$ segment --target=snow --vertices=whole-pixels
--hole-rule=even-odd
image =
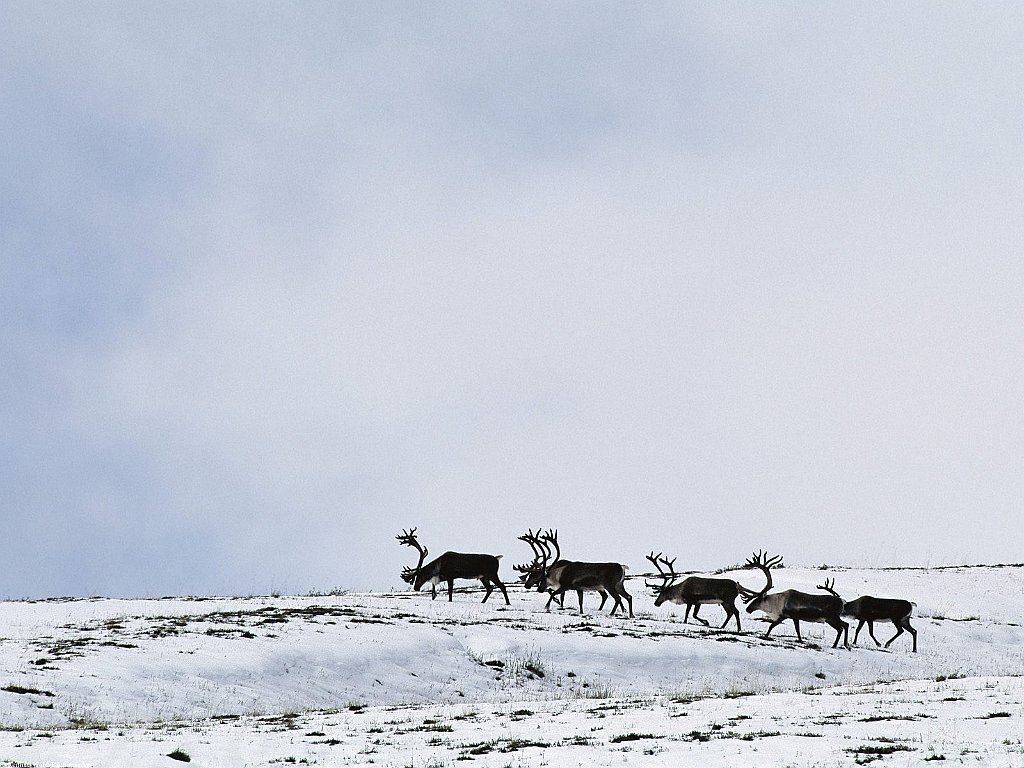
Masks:
[[[511,607],[493,599],[481,606],[479,593],[458,592],[453,603],[412,592],[243,598],[132,600],[98,599],[0,603],[0,766],[172,766],[182,764],[166,755],[180,749],[201,767],[281,764],[447,766],[471,760],[481,765],[847,765],[880,760],[889,765],[915,765],[944,756],[944,764],[1024,766],[1024,566],[908,570],[782,569],[776,573],[776,587],[812,590],[828,575],[847,600],[864,593],[914,600],[920,652],[913,654],[906,634],[887,650],[876,648],[864,629],[854,649],[830,648],[835,633],[825,625],[803,625],[805,643],[798,643],[788,622],[763,639],[766,624],[742,612],[743,632],[717,629],[725,613],[712,605],[701,611],[713,628],[682,623],[683,606],[654,607],[639,578],[627,582],[637,607],[635,620],[598,613],[596,596],[588,595],[585,616],[574,609],[544,612],[544,596],[510,589]],[[761,584],[755,572],[730,574],[752,588]],[[884,643],[895,631],[889,623],[876,625],[876,634]]]

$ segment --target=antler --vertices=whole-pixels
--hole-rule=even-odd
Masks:
[[[517,564],[512,567],[521,574],[521,581],[529,588],[532,580],[542,578],[545,571],[550,553],[540,540],[541,528],[535,533],[529,528],[527,533],[517,538],[529,544],[534,553],[534,561],[530,564]]]
[[[654,584],[645,580],[645,584],[650,588],[660,591],[668,587],[678,576],[674,570],[674,563],[677,558],[673,558],[671,561],[664,557],[662,553],[656,554],[652,551],[646,558],[655,566],[663,580],[662,584]],[[666,573],[661,564],[667,565],[670,571]]]
[[[762,570],[766,570],[776,567],[781,567],[783,564],[783,555],[778,555],[773,557],[769,557],[767,552],[759,551],[753,554],[752,557],[747,559],[744,567],[756,567]]]
[[[560,547],[557,538],[558,534],[556,529],[549,528],[540,538],[541,542],[545,544],[545,548],[548,549],[546,544],[551,544],[554,548],[554,554],[552,555],[549,548],[548,554],[551,558],[551,562],[553,563],[560,559]]]
[[[401,544],[415,548],[420,554],[418,562],[415,568],[411,568],[407,567],[403,569],[400,575],[403,580],[411,584],[415,581],[416,575],[426,558],[428,553],[428,549],[419,543],[415,535],[416,527],[407,530],[403,529],[402,533],[395,537]]]
[[[766,586],[759,592],[753,593],[753,597],[749,598],[743,595],[743,599],[748,601],[754,597],[766,595],[768,591],[772,588],[771,568],[783,566],[783,555],[778,555],[770,558],[766,552],[760,550],[747,559],[745,566],[749,568],[755,567],[761,570],[764,574],[766,578]]]
[[[539,560],[543,558],[544,554],[540,545],[539,538],[541,531],[539,528],[536,534],[529,528],[527,533],[519,536],[518,539],[523,541],[529,544],[534,552],[535,558]]]
[[[409,530],[403,529],[397,537],[398,543],[417,549],[426,558],[427,548],[422,545],[416,538],[416,528],[410,528]]]
[[[517,538],[529,544],[534,553],[534,562],[531,567],[544,567],[547,561],[550,556],[550,552],[544,546],[540,538],[541,532],[541,528],[535,533],[529,528],[528,532]]]
[[[816,585],[816,588],[826,591],[836,597],[841,597],[834,589],[835,578],[830,580],[826,578],[824,585]]]
[[[651,553],[646,556],[646,559],[650,561],[656,568],[661,575],[665,574],[659,562],[659,558],[663,555],[659,551],[656,555],[652,549]]]

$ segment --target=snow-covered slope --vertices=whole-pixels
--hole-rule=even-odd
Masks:
[[[544,730],[554,713],[564,713],[581,747],[591,743],[584,729],[598,702],[617,702],[602,717],[618,717],[619,728],[661,734],[681,702],[713,712],[715,700],[742,719],[760,722],[749,712],[801,706],[813,722],[813,694],[860,696],[857,712],[875,712],[889,681],[914,681],[922,713],[934,706],[944,716],[960,710],[941,706],[953,681],[973,691],[997,690],[1003,698],[973,705],[997,713],[989,733],[1001,732],[999,707],[1018,713],[1023,686],[1009,677],[1024,675],[1024,568],[1008,566],[921,570],[782,569],[776,576],[777,587],[810,590],[830,575],[847,599],[865,593],[915,600],[920,653],[911,653],[908,634],[887,650],[876,648],[864,631],[855,649],[831,649],[832,630],[822,625],[804,625],[805,644],[797,642],[789,623],[764,640],[765,623],[744,612],[742,633],[682,623],[681,607],[655,607],[641,580],[631,580],[636,619],[598,613],[596,596],[588,596],[584,617],[573,608],[545,613],[543,596],[514,589],[510,608],[493,599],[481,606],[479,593],[458,593],[454,603],[411,592],[274,598],[43,601],[0,603],[0,714],[0,765],[32,754],[77,764],[140,764],[139,740],[151,742],[172,723],[187,723],[205,734],[203,743],[242,750],[264,738],[271,722],[323,733],[328,721],[365,739],[380,731],[383,714],[400,707],[412,721],[442,717],[449,732],[469,729],[462,743],[470,744],[504,724],[515,731],[527,720],[544,733],[538,742],[562,744],[568,736]],[[112,750],[97,752],[67,733],[104,732]],[[683,735],[656,748],[676,756],[693,746]],[[362,764],[356,752],[328,749],[338,764]],[[448,756],[437,740],[416,742],[416,748]],[[761,582],[755,573],[741,570],[732,575],[752,587]],[[701,613],[717,626],[725,614],[709,605]],[[608,738],[597,746],[621,752],[626,742]],[[272,737],[253,765],[278,748]],[[875,628],[883,642],[894,632],[886,623]],[[409,741],[396,726],[391,748]],[[65,757],[95,752],[95,763]],[[122,728],[119,739],[109,735],[112,724]],[[831,742],[823,754],[845,748]],[[794,735],[808,725],[790,724]],[[21,749],[13,758],[4,749]]]

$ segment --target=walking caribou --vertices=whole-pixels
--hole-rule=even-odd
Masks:
[[[873,626],[874,621],[891,621],[897,630],[895,635],[884,644],[887,649],[905,630],[911,633],[913,642],[912,651],[917,653],[917,630],[909,623],[914,604],[909,601],[900,599],[877,598],[872,596],[863,596],[844,604],[842,615],[858,619],[858,624],[853,642],[855,645],[861,629],[867,622],[870,638],[879,646],[883,645],[874,637]]]
[[[417,591],[427,582],[431,582],[431,600],[436,599],[436,586],[442,582],[447,582],[449,601],[453,601],[454,579],[480,579],[486,591],[482,602],[486,602],[495,584],[501,591],[507,604],[510,604],[506,589],[498,577],[499,556],[487,554],[471,554],[448,551],[424,565],[429,550],[420,544],[415,535],[416,527],[406,531],[395,537],[401,544],[412,547],[420,553],[418,562],[415,568],[404,567],[400,576]]]
[[[595,591],[602,595],[602,608],[609,593],[615,600],[609,615],[614,615],[618,608],[626,609],[622,602],[622,597],[627,601],[629,617],[633,619],[632,597],[624,588],[626,566],[618,563],[598,563],[561,560],[556,531],[550,529],[539,537],[530,533],[524,540],[534,539],[535,561],[531,566],[527,566],[524,581],[528,588],[535,583],[538,592],[550,591],[551,595],[545,609],[549,610],[553,599],[563,598],[566,591],[578,592],[580,612],[583,613],[583,591]],[[549,547],[554,547],[553,553]]]
[[[772,630],[786,619],[792,619],[798,639],[802,642],[800,620],[827,624],[837,631],[833,648],[837,647],[842,636],[845,648],[849,648],[848,635],[849,626],[841,617],[844,607],[843,600],[833,591],[834,580],[823,585],[817,585],[819,589],[827,590],[830,594],[810,594],[791,589],[776,593],[768,594],[772,586],[771,568],[781,566],[784,560],[781,555],[769,558],[767,554],[759,551],[746,561],[746,566],[759,568],[766,576],[766,585],[762,590],[744,598],[747,603],[746,611],[750,613],[759,609],[772,620],[765,634],[766,639]]]
[[[512,567],[522,573],[521,579],[527,590],[536,589],[541,592],[547,589],[550,596],[545,610],[550,610],[550,605],[555,600],[554,590],[547,586],[547,573],[560,573],[563,567],[571,562],[561,558],[560,546],[557,539],[557,532],[552,529],[544,532],[539,528],[536,534],[531,530],[517,538],[530,545],[534,552],[534,562],[529,564],[517,564]],[[603,610],[609,593],[602,588],[596,590],[602,599],[598,610]],[[559,596],[559,605],[564,608],[564,590]],[[580,601],[582,602],[584,589],[576,589]]]
[[[712,578],[691,576],[676,584],[679,575],[674,570],[675,557],[671,560],[652,552],[646,557],[657,569],[663,580],[661,584],[646,582],[656,593],[655,608],[666,602],[686,605],[683,624],[688,623],[691,607],[693,611],[693,618],[707,627],[710,623],[697,615],[701,605],[710,604],[719,604],[726,612],[725,620],[720,628],[724,628],[731,618],[735,617],[737,632],[741,631],[739,612],[735,604],[736,598],[742,594],[752,597],[755,593],[743,587],[732,579]],[[668,566],[668,573],[663,569],[662,565]]]

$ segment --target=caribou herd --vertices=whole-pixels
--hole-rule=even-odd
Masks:
[[[909,623],[914,604],[906,600],[862,596],[846,603],[834,589],[834,579],[817,586],[821,593],[808,593],[790,589],[773,592],[772,570],[783,566],[783,557],[759,551],[746,560],[744,568],[761,570],[766,582],[761,590],[749,589],[733,579],[692,576],[683,579],[675,570],[675,561],[653,551],[646,557],[656,569],[661,582],[644,582],[654,591],[656,608],[668,602],[686,606],[683,623],[689,622],[691,608],[694,620],[708,627],[710,623],[698,615],[701,605],[720,605],[726,614],[721,630],[734,618],[737,632],[742,632],[736,598],[746,603],[746,613],[762,612],[770,621],[765,638],[782,622],[792,620],[798,640],[802,641],[800,622],[825,623],[837,631],[833,647],[850,647],[848,635],[849,627],[843,616],[858,620],[853,641],[854,645],[865,623],[872,641],[881,646],[874,633],[874,622],[892,622],[897,633],[884,644],[886,648],[906,631],[912,635],[912,651],[917,652],[917,630]],[[583,611],[583,592],[597,592],[601,598],[600,611],[612,596],[611,616],[621,609],[633,618],[633,600],[625,588],[627,566],[611,562],[587,562],[562,559],[557,530],[531,530],[519,537],[533,549],[534,561],[513,566],[526,589],[549,594],[546,611],[556,599],[562,607],[566,592],[577,592],[581,615]],[[417,540],[415,527],[396,535],[396,540],[420,553],[416,566],[403,568],[400,577],[418,591],[425,583],[431,583],[431,599],[436,598],[437,585],[447,583],[449,602],[453,599],[455,579],[479,580],[485,588],[484,603],[497,587],[510,605],[506,588],[498,576],[500,555],[459,553],[448,551],[427,563],[428,549]]]

